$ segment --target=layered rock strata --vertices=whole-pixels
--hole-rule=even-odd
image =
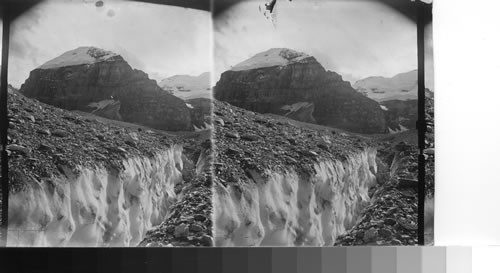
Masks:
[[[81,47],[67,52],[32,71],[20,90],[24,95],[63,109],[90,112],[112,119],[139,124],[162,130],[183,131],[193,130],[190,112],[184,101],[162,90],[154,80],[149,79],[148,75],[142,71],[133,68],[119,55],[92,47]],[[104,108],[115,109],[110,111]]]
[[[314,57],[288,49],[272,49],[261,53],[225,72],[221,76],[214,89],[214,98],[254,112],[287,115],[291,118],[308,122],[313,121],[318,124],[325,125],[361,133],[383,133],[388,132],[383,111],[377,102],[354,90],[348,82],[342,80],[341,76],[335,72],[327,71]],[[305,114],[291,114],[290,108],[298,104],[307,105]]]

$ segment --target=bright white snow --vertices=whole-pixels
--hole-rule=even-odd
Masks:
[[[182,177],[183,163],[181,146],[176,145],[169,149],[158,153],[150,158],[136,157],[122,160],[123,170],[117,173],[100,166],[92,169],[77,165],[78,172],[67,170],[64,176],[54,177],[52,183],[27,183],[28,187],[24,190],[9,196],[9,223],[8,246],[60,247],[64,246],[81,247],[137,246],[151,228],[162,223],[170,211],[170,207],[179,197],[174,190],[176,185],[183,182]]]
[[[213,128],[211,124],[206,122],[205,121],[203,126],[198,127],[194,125],[193,126],[193,127],[195,130],[197,132],[206,130],[211,129]]]
[[[409,130],[409,129],[404,126],[400,124],[399,123],[400,132],[410,131]]]
[[[104,108],[117,102],[119,102],[114,100],[108,99],[110,100],[105,100],[97,102],[93,102],[87,105],[90,107],[95,108],[97,108],[94,110],[99,110],[104,109]]]
[[[110,58],[118,55],[114,53],[97,48],[93,47],[80,47],[73,50],[68,51],[57,57],[45,63],[37,68],[42,69],[49,69],[68,66],[72,66],[86,64],[91,64],[99,62],[105,61]]]
[[[232,71],[248,70],[257,68],[277,66],[284,66],[292,63],[299,62],[309,57],[309,55],[284,48],[274,48],[257,54],[251,58],[238,64],[231,68]]]
[[[389,134],[393,134],[409,131],[409,129],[404,126],[400,124],[398,125],[398,129],[394,130],[393,131],[390,127],[389,130]]]
[[[287,114],[293,113],[303,108],[309,107],[313,105],[312,103],[306,102],[300,102],[290,105],[286,105],[280,108],[283,110],[289,111],[288,112]]]
[[[337,236],[344,233],[355,225],[365,207],[370,204],[368,189],[376,184],[377,165],[376,160],[376,150],[371,148],[352,155],[347,160],[343,161],[329,159],[314,164],[315,174],[310,177],[299,175],[295,170],[291,169],[280,172],[268,169],[265,177],[252,170],[248,170],[254,183],[242,183],[241,187],[226,187],[217,182],[214,188],[215,245],[220,247],[235,246],[330,246],[335,243]]]

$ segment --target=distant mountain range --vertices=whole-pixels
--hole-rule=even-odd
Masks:
[[[211,98],[210,75],[208,71],[197,76],[185,75],[176,75],[162,80],[159,84],[160,87],[176,96],[185,100],[197,98]]]
[[[378,76],[370,77],[357,81],[353,86],[357,91],[376,101],[381,102],[391,100],[416,100],[418,97],[418,86],[417,82],[418,70],[413,70],[408,72],[398,74],[393,77],[389,78]]]
[[[412,70],[407,72],[398,74],[390,78],[378,76],[369,77],[356,82],[353,86],[357,91],[374,100],[378,101],[385,112],[387,124],[389,128],[390,132],[399,132],[414,129],[416,121],[418,117],[418,70]],[[425,88],[425,97],[433,98],[434,94],[429,88]],[[432,84],[432,78],[426,79],[426,84]]]

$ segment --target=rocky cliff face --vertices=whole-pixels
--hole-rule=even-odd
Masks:
[[[307,103],[313,108],[312,118],[307,115],[291,115],[292,118],[307,117],[306,121],[315,120],[317,124],[332,126],[356,132],[369,133],[382,133],[387,132],[383,111],[376,102],[355,91],[348,82],[342,80],[341,76],[334,72],[327,71],[313,57],[287,49],[273,49],[261,53],[223,73],[214,90],[215,98],[252,111],[263,113],[271,113],[285,115],[290,111],[285,108],[298,103]]]
[[[77,110],[96,113],[105,117],[143,125],[162,130],[193,130],[189,109],[182,100],[161,89],[154,80],[149,79],[147,74],[139,70],[133,69],[121,56],[92,47],[82,47],[65,53],[57,58],[50,61],[31,72],[29,77],[19,90],[28,97],[35,98],[40,101],[54,106],[69,110]],[[119,111],[102,111],[94,106],[108,100],[115,100],[115,110],[119,102]]]

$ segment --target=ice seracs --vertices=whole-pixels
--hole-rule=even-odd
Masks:
[[[284,66],[292,63],[299,62],[312,56],[286,48],[273,48],[263,52],[259,53],[249,59],[238,64],[231,68],[232,71],[238,71],[247,70],[265,67],[280,66]]]
[[[57,57],[49,61],[38,67],[40,69],[49,69],[69,66],[73,66],[87,64],[93,64],[99,62],[105,61],[109,59],[118,55],[113,52],[94,47],[84,46],[86,47],[79,47],[75,49],[68,51]]]

